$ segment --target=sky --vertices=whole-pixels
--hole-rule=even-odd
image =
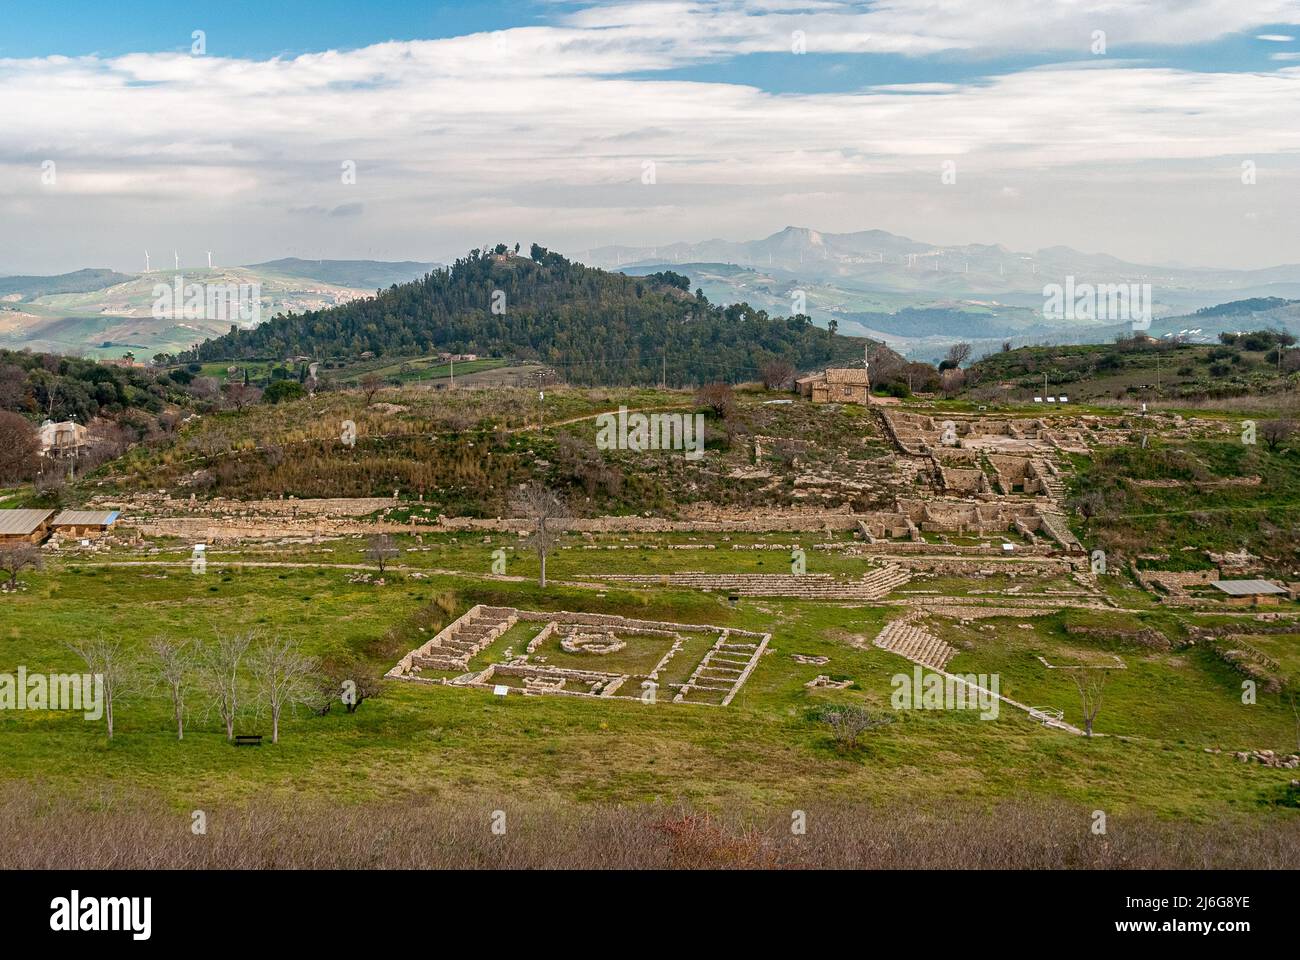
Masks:
[[[57,273],[91,266],[141,271],[146,248],[159,263],[249,263],[285,257],[443,261],[498,240],[574,252],[608,244],[651,246],[713,238],[753,240],[794,224],[834,233],[878,228],[933,243],[1001,243],[1023,252],[1060,244],[1138,262],[1245,268],[1300,262],[1300,0],[881,0],[865,3],[813,0],[430,3],[337,1],[0,2],[0,273]]]

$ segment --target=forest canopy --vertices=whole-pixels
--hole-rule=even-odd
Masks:
[[[689,278],[669,271],[644,277],[632,277],[584,266],[534,244],[526,258],[500,244],[491,250],[477,250],[414,282],[393,286],[372,297],[332,308],[279,316],[253,329],[236,329],[181,356],[182,361],[241,360],[307,356],[319,359],[354,359],[368,352],[378,356],[414,356],[444,351],[539,361],[555,367],[567,381],[578,384],[689,383],[757,378],[763,365],[779,358],[802,370],[862,358],[865,339],[838,336],[814,325],[808,316],[773,317],[746,304],[714,305],[699,290],[691,294]]]

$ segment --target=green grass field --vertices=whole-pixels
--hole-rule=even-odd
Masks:
[[[197,803],[238,803],[267,795],[322,798],[345,804],[408,795],[502,794],[569,802],[668,800],[749,807],[837,798],[942,810],[950,804],[1039,797],[1192,818],[1265,809],[1278,798],[1294,772],[1244,764],[1203,748],[1296,750],[1296,719],[1277,694],[1243,706],[1239,677],[1202,650],[1162,652],[1100,644],[1065,632],[1072,615],[991,621],[992,633],[937,618],[933,627],[960,650],[950,670],[1000,674],[1003,693],[1024,703],[1059,707],[1076,724],[1081,710],[1072,683],[1040,664],[1118,653],[1127,665],[1109,684],[1093,741],[1046,730],[1005,705],[998,719],[981,722],[974,713],[904,711],[855,750],[840,750],[812,712],[826,703],[854,703],[890,713],[891,678],[913,665],[883,650],[853,646],[902,612],[898,607],[761,598],[729,605],[724,595],[663,589],[603,590],[486,578],[491,551],[508,538],[424,537],[427,550],[405,553],[384,584],[350,583],[361,540],[246,555],[248,561],[326,564],[309,567],[237,567],[227,551],[214,550],[205,574],[193,575],[186,565],[106,566],[101,561],[141,560],[132,553],[59,561],[26,576],[27,591],[0,598],[0,672],[72,670],[78,665],[62,644],[91,630],[122,637],[141,652],[153,635],[201,636],[213,630],[251,629],[298,638],[313,655],[359,655],[383,670],[422,639],[413,619],[433,598],[454,593],[454,616],[478,601],[539,609],[592,610],[688,623],[714,623],[773,633],[772,647],[729,708],[602,701],[566,697],[492,697],[480,691],[388,682],[381,698],[364,702],[357,713],[295,714],[283,727],[281,744],[242,751],[226,744],[216,718],[195,710],[184,742],[176,742],[167,699],[145,688],[127,693],[117,702],[117,735],[106,743],[103,727],[63,713],[0,712],[0,747],[5,778],[39,781],[89,797],[116,786],[145,790],[176,809]],[[788,558],[776,551],[642,551],[635,538],[601,537],[592,551],[572,536],[550,562],[551,577],[577,579],[658,560],[685,569],[783,570]],[[803,684],[820,672],[853,679],[847,691],[809,691]],[[1126,622],[1172,629],[1164,611],[1125,613]],[[237,725],[240,732],[270,732],[267,717],[250,709]],[[511,555],[508,574],[532,576],[536,560],[521,550]],[[826,666],[797,664],[792,653],[829,656]],[[809,551],[809,571],[818,572],[821,556]],[[500,657],[506,646],[498,640],[487,656]],[[153,558],[176,562],[180,549]]]

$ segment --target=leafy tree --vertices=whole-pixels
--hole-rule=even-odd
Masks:
[[[277,404],[281,402],[299,399],[306,396],[306,390],[304,386],[296,381],[290,380],[277,380],[270,384],[262,394],[262,401],[272,404]]]

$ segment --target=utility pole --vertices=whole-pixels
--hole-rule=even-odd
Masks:
[[[666,349],[662,355],[661,388],[666,389]]]
[[[454,389],[454,355],[452,355],[449,360],[450,366],[450,382],[449,389]]]

